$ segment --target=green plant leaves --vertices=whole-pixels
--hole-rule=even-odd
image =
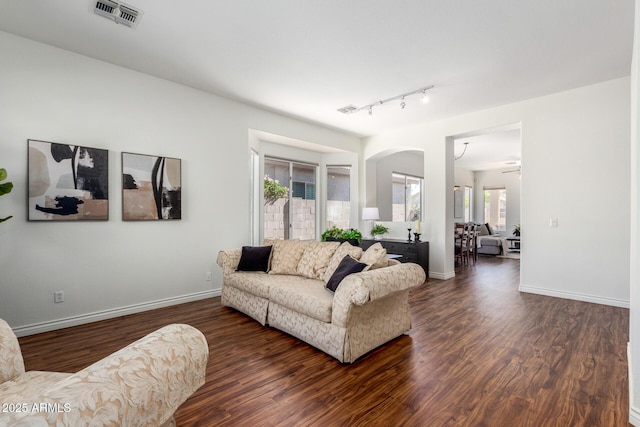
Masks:
[[[362,238],[362,235],[360,231],[356,229],[344,230],[335,226],[333,226],[322,233],[321,238],[322,241],[327,241],[327,238],[340,239],[352,239],[357,240],[359,244]]]
[[[7,183],[0,184],[0,196],[8,193],[12,191],[13,185],[11,182],[5,182]],[[2,168],[0,168],[0,181],[6,180],[8,175],[6,169]]]
[[[13,187],[13,183],[11,182],[6,182],[1,184],[0,185],[0,196],[10,193]],[[6,169],[2,168],[0,168],[0,181],[6,180],[8,175]],[[0,223],[12,218],[12,216],[8,216],[8,217],[0,219]]]
[[[13,187],[13,185],[11,182],[7,182],[7,183],[0,184],[0,196],[6,194],[10,193]]]
[[[386,233],[389,231],[388,227],[384,226],[381,224],[374,224],[371,231],[371,235],[381,235]]]
[[[267,204],[272,204],[278,199],[286,196],[289,190],[287,187],[280,185],[278,180],[273,179],[268,176],[270,175],[265,175],[264,180],[264,199]]]

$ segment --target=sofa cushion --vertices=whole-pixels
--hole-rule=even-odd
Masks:
[[[326,288],[334,293],[344,278],[351,274],[360,272],[369,267],[367,264],[361,263],[355,260],[348,255],[345,256],[336,269],[334,273],[326,284]]]
[[[306,247],[297,268],[297,274],[308,278],[317,279],[322,279],[324,273],[332,256],[340,245],[340,242],[313,242]]]
[[[306,247],[314,242],[310,241],[290,240],[275,240],[273,247],[273,251],[269,273],[272,274],[285,274],[296,275],[298,263],[299,263]]]
[[[272,287],[270,297],[270,304],[275,303],[296,312],[326,323],[331,323],[332,315],[333,294],[325,289],[325,285],[323,281],[292,276],[296,281],[281,281]],[[281,279],[288,276],[277,276]]]
[[[235,272],[226,277],[224,286],[231,286],[255,296],[260,297],[265,299],[269,299],[270,291],[270,287],[281,282],[292,281],[299,283],[301,278],[297,276],[277,275],[270,275],[265,273],[253,272]]]
[[[240,260],[236,271],[260,271],[264,272],[268,271],[270,257],[272,250],[272,246],[259,246],[255,247],[247,246],[243,246]]]
[[[479,241],[481,246],[502,246],[502,242],[501,239],[497,238],[488,237],[484,237]]]
[[[362,248],[355,246],[353,246],[347,242],[344,242],[338,247],[332,256],[326,269],[323,275],[322,279],[325,283],[329,281],[335,271],[340,263],[347,254],[356,260],[360,259],[362,252]]]
[[[370,268],[368,269],[373,269],[386,267],[388,263],[387,256],[387,252],[385,248],[379,242],[370,246],[361,256],[359,262],[367,264]]]

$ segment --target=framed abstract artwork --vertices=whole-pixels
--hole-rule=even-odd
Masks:
[[[122,213],[124,221],[145,220],[164,220],[181,219],[181,159],[123,152],[122,157]]]
[[[76,220],[108,220],[109,213],[108,186],[108,150],[58,143],[35,140],[28,140],[28,221]]]

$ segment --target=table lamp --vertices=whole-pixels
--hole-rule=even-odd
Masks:
[[[379,219],[379,211],[377,207],[364,207],[362,213],[362,219],[366,221],[374,221]],[[372,224],[369,231],[373,228],[373,224]]]

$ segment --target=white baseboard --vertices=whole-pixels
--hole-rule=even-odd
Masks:
[[[637,427],[640,427],[640,408],[634,407],[633,371],[632,366],[632,361],[631,344],[632,343],[628,342],[627,347],[628,366],[629,388],[629,423]]]
[[[519,289],[520,292],[530,293],[561,298],[581,301],[586,302],[606,305],[624,308],[630,308],[630,301],[590,295],[586,294],[563,291],[537,287],[527,286],[520,284]]]
[[[437,279],[442,280],[447,280],[452,278],[456,276],[454,271],[444,273],[429,271],[429,278]]]
[[[220,296],[221,289],[215,289],[206,291],[142,303],[101,311],[50,321],[28,325],[20,326],[13,328],[15,334],[19,337],[65,328],[126,315],[179,304],[208,298]]]
[[[640,408],[635,408],[632,406],[630,406],[629,423],[633,425],[633,426],[640,427]]]

